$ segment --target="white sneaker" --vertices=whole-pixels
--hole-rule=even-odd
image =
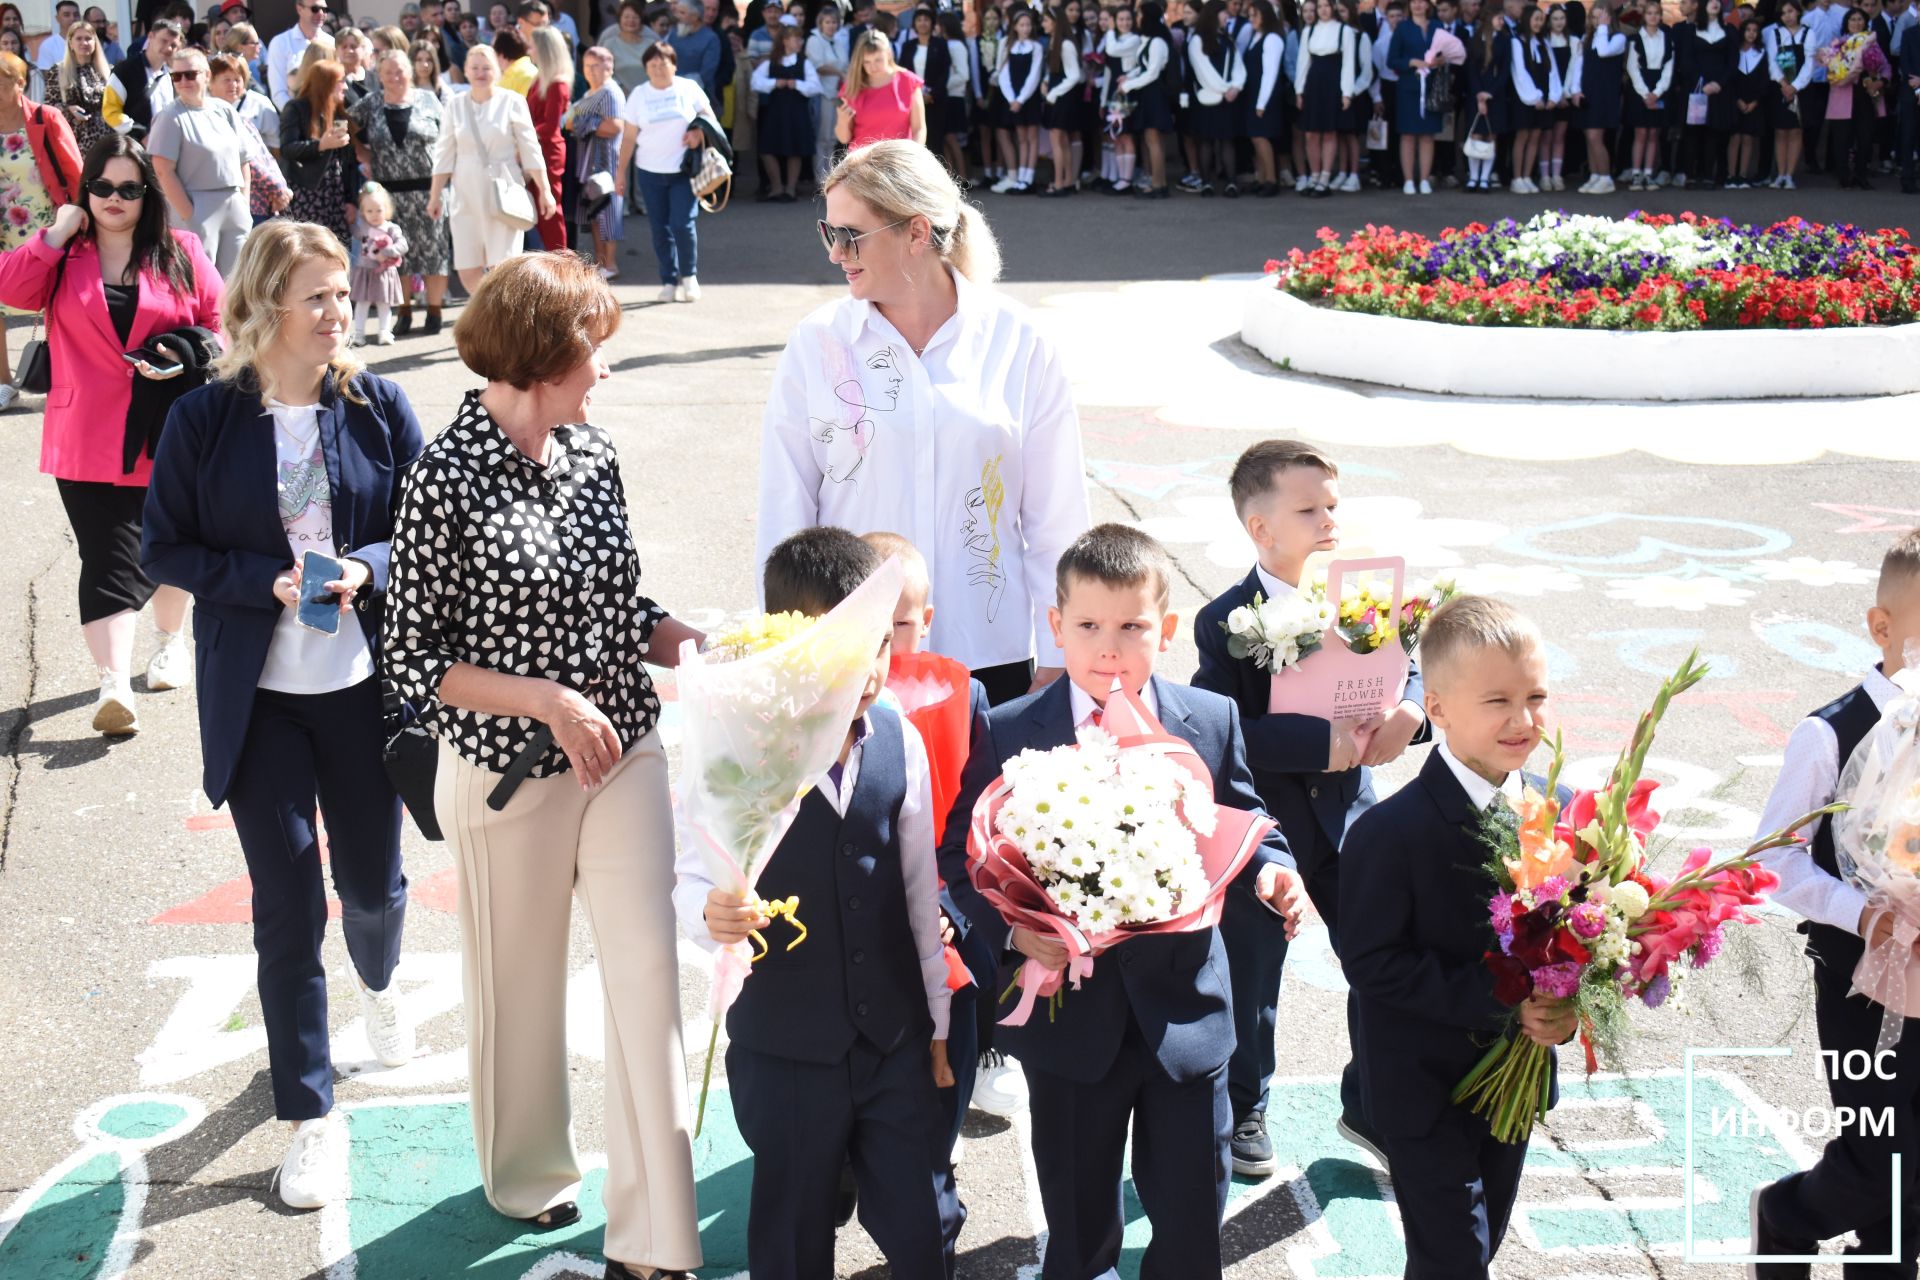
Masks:
[[[394,345],[395,337],[391,331],[381,331],[374,340],[377,345],[386,346]]]
[[[1403,194],[1410,196],[1415,195],[1417,190],[1415,182],[1410,179],[1403,182]]]
[[[1004,194],[1010,192],[1017,185],[1017,178],[1011,175],[1006,175],[990,187],[990,191],[997,194]]]
[[[1358,193],[1362,190],[1362,182],[1359,174],[1351,173],[1346,176],[1344,184],[1340,188],[1343,192]]]
[[[1433,188],[1429,180],[1421,180],[1418,184],[1417,190],[1419,195],[1426,196],[1433,194]]]
[[[102,667],[100,688],[92,724],[95,731],[108,736],[125,736],[137,733],[139,728],[132,691],[127,675]]]
[[[1592,194],[1597,179],[1597,175],[1591,175],[1581,186],[1576,189],[1576,193],[1581,194]]]
[[[279,1170],[276,1180],[279,1195],[284,1204],[293,1209],[317,1209],[343,1197],[346,1189],[346,1154],[344,1148],[344,1129],[329,1116],[302,1122],[296,1129],[292,1144]]]
[[[1672,183],[1672,175],[1667,171],[1659,171],[1651,181],[1652,188],[1666,188]]]
[[[671,283],[662,286],[656,297],[656,301],[663,303],[672,303],[677,301],[677,287]]]
[[[1026,1107],[1028,1098],[1027,1084],[1020,1068],[1009,1062],[979,1072],[971,1099],[971,1106],[989,1114],[1008,1118],[1016,1115]]]
[[[354,984],[359,994],[360,1005],[365,1022],[367,1039],[377,1058],[384,1067],[393,1068],[403,1066],[414,1057],[416,1048],[414,1026],[402,1015],[392,982],[385,990],[376,992],[368,988],[355,972]]]
[[[1779,181],[1779,188],[1785,190],[1792,190],[1796,189],[1796,184],[1794,178],[1790,175],[1782,175]]]
[[[1295,178],[1295,192],[1303,192],[1312,188],[1314,184],[1313,176],[1309,173],[1302,173]]]
[[[1590,194],[1610,194],[1615,192],[1616,184],[1611,176],[1603,175],[1597,178]]]
[[[19,401],[20,391],[15,385],[8,383],[0,383],[0,412],[10,409]]]
[[[1531,181],[1523,177],[1515,177],[1509,185],[1510,191],[1515,194],[1528,194],[1536,190]]]
[[[697,302],[702,296],[701,287],[696,277],[688,276],[681,280],[678,287],[677,301],[687,303]]]
[[[146,672],[147,685],[150,693],[188,687],[193,683],[194,675],[193,656],[183,633],[171,633],[161,632],[162,642],[151,659]]]
[[[1567,190],[1564,175],[1557,174],[1552,176],[1552,189],[1557,192]]]

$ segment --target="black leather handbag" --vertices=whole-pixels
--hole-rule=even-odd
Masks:
[[[420,713],[387,681],[384,671],[381,676],[383,763],[391,783],[425,839],[436,842],[444,839],[434,806],[439,751],[437,739],[426,723],[432,712]]]
[[[63,251],[55,273],[53,284],[40,315],[36,317],[32,334],[22,350],[15,384],[19,389],[33,394],[44,395],[51,389],[52,370],[49,338],[41,338],[40,331],[45,316],[50,312],[62,283],[71,245],[71,239]]]

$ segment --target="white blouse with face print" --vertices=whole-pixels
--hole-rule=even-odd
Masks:
[[[978,669],[1037,658],[1041,666],[1061,665],[1047,620],[1057,559],[1090,522],[1078,421],[1061,355],[1023,306],[954,274],[959,307],[919,357],[874,305],[849,297],[822,307],[798,326],[782,356],[763,421],[758,562],[780,541],[804,527],[820,524],[898,533],[914,542],[930,564],[935,612],[929,648]]]

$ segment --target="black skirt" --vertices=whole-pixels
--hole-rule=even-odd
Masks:
[[[1128,128],[1132,131],[1154,130],[1163,133],[1175,132],[1176,124],[1164,71],[1160,77],[1134,94],[1135,108],[1128,119]]]
[[[1211,105],[1204,105],[1199,102],[1196,95],[1188,117],[1188,126],[1193,136],[1201,140],[1218,141],[1230,141],[1239,136],[1237,103],[1229,103],[1224,100]]]
[[[57,479],[55,483],[75,538],[80,564],[78,591],[79,617],[83,625],[123,612],[141,610],[155,592],[157,585],[144,574],[139,561],[146,487]]]
[[[1664,129],[1668,123],[1668,100],[1674,96],[1670,89],[1667,96],[1655,100],[1660,105],[1649,108],[1643,99],[1629,84],[1625,105],[1625,121],[1628,127],[1636,129]]]
[[[1771,127],[1776,131],[1801,129],[1805,127],[1801,105],[1803,95],[1797,95],[1791,103],[1787,101],[1778,84],[1770,84],[1767,109]]]
[[[800,158],[813,156],[816,149],[816,133],[808,101],[798,90],[778,89],[762,97],[756,135],[759,154],[776,158]]]
[[[1340,101],[1341,58],[1337,53],[1323,57],[1316,57],[1311,61],[1302,102],[1300,126],[1305,132],[1320,133],[1340,132],[1348,128]]]
[[[1087,114],[1080,88],[1077,84],[1054,102],[1044,102],[1042,114],[1044,126],[1048,129],[1071,133],[1083,132],[1087,127]]]

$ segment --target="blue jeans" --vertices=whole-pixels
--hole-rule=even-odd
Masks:
[[[636,173],[651,229],[661,283],[675,285],[684,278],[697,276],[697,240],[695,222],[699,209],[689,179],[679,174],[661,174],[638,168]]]

